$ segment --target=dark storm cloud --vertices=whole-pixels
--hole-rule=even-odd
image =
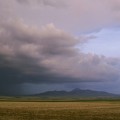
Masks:
[[[22,91],[21,84],[26,83],[54,84],[63,83],[87,82],[96,81],[113,81],[120,78],[120,59],[108,58],[104,56],[100,56],[92,54],[86,54],[81,52],[79,47],[86,43],[89,39],[93,39],[93,36],[83,36],[77,39],[76,37],[63,31],[68,29],[72,32],[78,30],[79,32],[96,31],[94,30],[113,26],[119,24],[120,20],[120,13],[119,8],[120,4],[119,0],[101,0],[100,2],[94,1],[94,2],[87,0],[37,0],[0,0],[0,94],[20,94]],[[27,25],[18,19],[22,19],[29,23],[31,23],[30,21],[37,26],[39,26],[38,24],[44,25],[52,21],[54,24],[49,24],[40,28],[38,27]],[[50,9],[53,8],[57,8],[66,7],[67,4],[67,9]],[[54,25],[62,27],[64,30],[57,29]]]
[[[53,24],[49,24],[39,29],[36,27],[32,26],[28,26],[21,21],[17,20],[19,21],[9,22],[1,25],[0,30],[0,75],[0,83],[3,84],[11,84],[34,83],[58,83],[77,82],[100,81],[105,81],[117,79],[119,78],[119,69],[118,65],[120,65],[119,59],[107,58],[103,56],[100,56],[91,54],[87,54],[81,53],[79,49],[76,47],[79,43],[80,45],[84,44],[88,39],[92,38],[87,36],[81,37],[78,39],[67,33],[62,30],[56,28]]]

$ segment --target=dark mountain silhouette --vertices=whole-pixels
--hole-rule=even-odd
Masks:
[[[102,91],[87,90],[82,90],[78,88],[75,89],[71,90],[73,91],[63,91],[65,90],[61,91],[48,91],[43,93],[32,95],[35,96],[39,97],[54,98],[115,98],[120,97],[120,95],[115,94]]]

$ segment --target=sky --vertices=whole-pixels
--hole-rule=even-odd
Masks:
[[[120,90],[119,86],[120,82],[120,38],[120,0],[10,0],[0,0],[0,95],[9,95],[30,94],[43,92],[49,90],[70,90],[76,88],[97,90],[110,92],[120,94]]]

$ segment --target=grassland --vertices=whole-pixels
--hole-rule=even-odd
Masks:
[[[97,101],[91,102],[93,101],[87,102],[89,101],[85,102],[6,102],[8,101],[4,102],[3,101],[1,102],[0,103],[0,120],[120,120],[120,102],[118,101]]]

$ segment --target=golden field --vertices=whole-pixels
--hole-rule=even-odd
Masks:
[[[0,102],[0,120],[120,120],[120,102],[118,101],[100,101],[95,102],[96,101],[92,102]]]

